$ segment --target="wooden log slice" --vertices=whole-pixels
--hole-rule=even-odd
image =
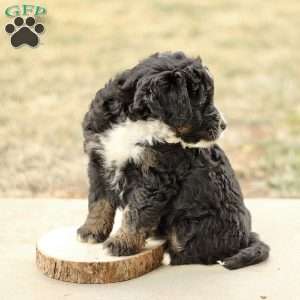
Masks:
[[[64,281],[78,283],[109,283],[123,281],[138,277],[158,267],[162,262],[164,250],[164,241],[160,240],[147,240],[146,246],[142,252],[131,256],[116,257],[108,255],[105,249],[103,249],[102,244],[91,244],[79,242],[76,237],[76,231],[77,227],[65,227],[51,231],[44,236],[37,242],[36,251],[36,262],[39,269],[48,277]]]

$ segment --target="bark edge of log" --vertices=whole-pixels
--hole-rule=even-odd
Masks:
[[[132,257],[128,257],[128,259],[108,262],[76,262],[58,259],[44,254],[36,247],[36,264],[39,270],[45,275],[51,278],[63,281],[77,283],[110,283],[124,281],[138,277],[151,271],[159,267],[162,261],[164,252],[165,245],[164,243],[151,249],[146,250]]]

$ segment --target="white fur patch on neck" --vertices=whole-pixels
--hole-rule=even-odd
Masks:
[[[195,144],[190,144],[186,143],[176,136],[174,132],[164,123],[158,120],[149,120],[145,121],[141,120],[137,121],[132,121],[127,118],[125,122],[115,125],[100,137],[101,144],[103,148],[101,152],[104,158],[105,163],[107,168],[114,168],[121,169],[128,160],[132,160],[138,164],[142,155],[145,144],[151,145],[156,141],[171,143],[181,143],[182,147],[201,148],[210,147],[214,142],[201,141]]]
[[[134,121],[127,119],[125,122],[115,125],[100,138],[103,149],[102,153],[107,167],[114,167],[121,168],[128,160],[132,160],[138,164],[145,144],[152,145],[155,140],[162,142],[171,137],[175,134],[169,129],[167,125],[157,120],[143,121],[142,120]]]

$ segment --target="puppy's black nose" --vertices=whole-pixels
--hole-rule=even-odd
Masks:
[[[223,121],[221,121],[220,128],[223,130],[225,130],[227,126],[227,124]]]

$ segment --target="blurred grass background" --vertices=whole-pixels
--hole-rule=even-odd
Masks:
[[[208,1],[189,0],[183,1],[152,0],[112,1],[61,1],[57,0],[38,2],[47,8],[48,14],[40,19],[47,29],[41,37],[41,45],[34,50],[26,46],[18,49],[12,48],[3,26],[11,20],[4,15],[5,8],[15,3],[0,0],[0,7],[2,11],[0,41],[0,87],[1,95],[0,118],[0,197],[29,197],[33,196],[86,197],[87,192],[86,163],[82,148],[81,121],[95,92],[111,77],[117,72],[134,65],[141,59],[157,51],[182,50],[190,55],[201,56],[214,75],[216,88],[216,101],[228,120],[229,126],[221,142],[239,176],[245,197],[300,197],[300,2],[296,0],[282,1],[226,1],[222,0]]]

